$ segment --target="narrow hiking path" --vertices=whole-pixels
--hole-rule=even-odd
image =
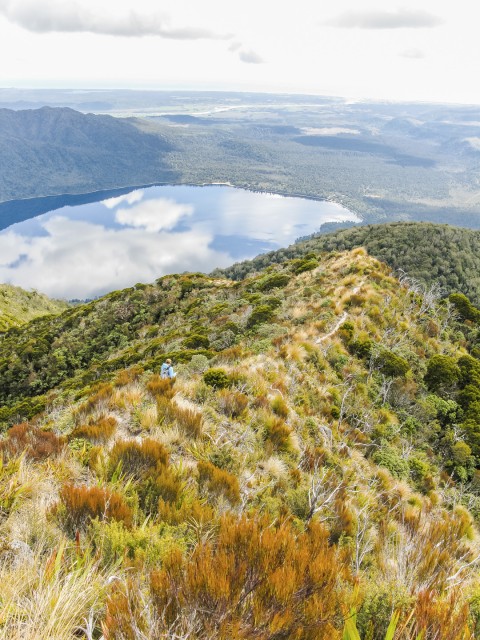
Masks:
[[[316,339],[314,343],[318,344],[332,337],[338,330],[342,324],[348,319],[348,314],[345,310],[334,326],[333,329],[326,334]],[[363,285],[365,281],[361,281],[352,291],[352,295],[357,294]]]
[[[333,336],[338,330],[341,325],[345,322],[348,317],[348,316],[347,312],[344,312],[332,330],[328,333],[323,336],[316,339],[315,341],[317,344],[322,342]]]

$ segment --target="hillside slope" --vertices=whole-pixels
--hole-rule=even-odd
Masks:
[[[0,183],[0,201],[54,194],[91,192],[96,190],[173,180],[175,176],[165,160],[172,147],[162,136],[145,133],[135,126],[135,120],[117,119],[109,116],[85,115],[68,108],[55,108],[46,107],[36,110],[14,111],[0,108],[0,165],[2,177]]]
[[[58,314],[65,310],[69,305],[65,302],[51,299],[44,295],[34,291],[29,292],[17,287],[10,285],[0,284],[0,333],[6,332],[9,328],[23,324],[37,317],[52,314]]]
[[[286,262],[240,282],[194,274],[167,276],[150,285],[140,285],[9,331],[0,343],[0,419],[4,429],[0,475],[1,611],[4,638],[72,637],[225,639],[232,638],[323,640],[353,637],[353,610],[362,638],[384,638],[394,609],[400,617],[396,638],[471,639],[480,631],[478,600],[480,425],[478,381],[480,374],[478,323],[456,320],[450,304],[423,297],[400,285],[385,266],[359,249]],[[172,357],[178,375],[173,385],[157,376],[162,361]]]
[[[453,292],[461,292],[480,305],[480,231],[429,223],[401,222],[384,224],[360,226],[342,230],[324,235],[315,236],[302,240],[287,248],[261,255],[253,260],[237,264],[229,268],[214,272],[230,278],[240,279],[271,264],[301,256],[311,252],[350,250],[359,247],[365,247],[369,254],[386,263],[396,272],[400,270],[429,287],[433,285],[440,287],[446,295]]]

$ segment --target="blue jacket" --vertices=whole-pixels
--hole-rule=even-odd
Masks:
[[[171,364],[163,363],[161,367],[161,378],[170,378],[170,379],[175,377],[175,374],[173,368]]]

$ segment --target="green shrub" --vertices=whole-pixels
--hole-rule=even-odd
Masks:
[[[203,376],[203,379],[206,384],[216,389],[223,389],[231,386],[231,380],[227,373],[223,369],[217,368],[212,368],[205,372]]]
[[[360,358],[365,359],[370,358],[374,344],[374,343],[369,337],[363,336],[356,339],[351,340],[348,344],[348,348],[350,352]]]
[[[384,349],[382,349],[376,360],[379,370],[385,375],[389,377],[404,377],[410,368],[408,361],[391,351]]]
[[[290,276],[284,273],[274,273],[274,274],[267,276],[261,280],[257,285],[258,290],[263,292],[268,291],[274,288],[283,287],[289,282]]]
[[[318,267],[319,263],[316,258],[307,258],[305,259],[298,259],[292,261],[292,268],[293,272],[297,275],[307,271],[310,271]]]
[[[409,465],[407,460],[402,458],[396,448],[388,446],[384,446],[377,450],[372,457],[373,461],[379,466],[384,467],[395,477],[402,479],[407,479],[409,472]]]
[[[424,380],[429,390],[435,391],[440,390],[450,389],[456,385],[460,378],[460,369],[453,357],[437,354],[428,359],[427,370]]]
[[[193,349],[204,348],[208,348],[210,344],[209,338],[204,335],[198,334],[192,334],[186,338],[183,343],[184,347]]]
[[[274,313],[272,309],[269,305],[260,305],[253,310],[247,321],[247,328],[250,329],[259,324],[271,321],[274,317]]]

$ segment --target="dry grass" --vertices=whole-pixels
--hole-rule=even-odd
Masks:
[[[50,552],[39,544],[32,554],[17,563],[0,562],[0,583],[2,587],[2,596],[0,602],[0,640],[70,640],[78,635],[81,629],[85,630],[81,637],[92,638],[94,630],[100,631],[100,620],[109,582],[108,572],[102,571],[90,560],[82,558],[68,557],[72,553],[61,540],[58,547]]]

